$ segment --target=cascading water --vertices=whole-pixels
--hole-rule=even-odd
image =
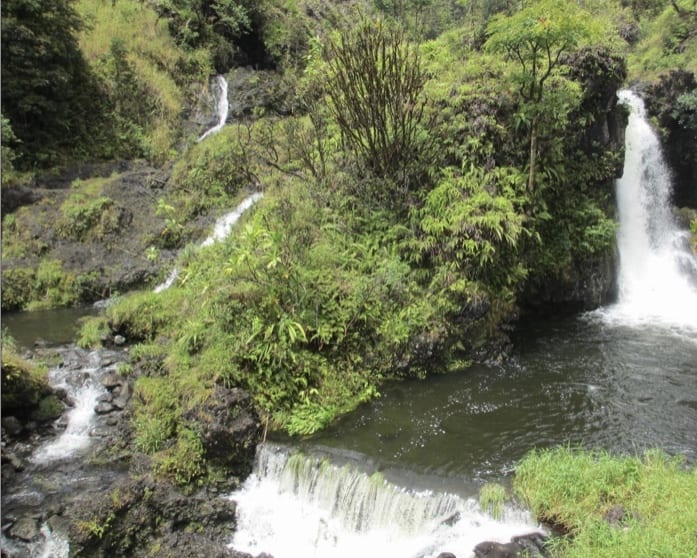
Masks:
[[[267,552],[277,558],[311,557],[336,558],[363,556],[435,557],[446,550],[460,557],[472,556],[473,547],[484,540],[507,541],[513,536],[537,529],[527,512],[506,507],[502,519],[498,521],[482,512],[475,500],[449,493],[408,490],[386,481],[380,473],[369,475],[353,465],[338,466],[326,458],[292,452],[287,448],[266,443],[259,447],[255,472],[231,498],[238,503],[237,531],[231,544],[235,549],[253,553]]]
[[[620,101],[628,105],[630,112],[625,141],[625,161],[623,175],[617,182],[617,197],[620,226],[617,237],[620,265],[618,281],[619,293],[618,303],[602,311],[603,318],[610,323],[628,325],[657,325],[697,331],[697,259],[689,247],[689,234],[676,226],[670,207],[671,184],[670,175],[663,158],[658,138],[647,121],[643,101],[631,91],[622,91],[619,95]]]
[[[215,224],[213,233],[200,244],[200,247],[206,247],[211,245],[217,241],[224,239],[229,235],[232,228],[244,213],[263,197],[262,193],[257,192],[247,197],[232,211],[218,219]],[[164,282],[155,287],[154,292],[159,293],[171,287],[179,276],[179,269],[175,267]]]
[[[38,448],[32,457],[32,461],[36,463],[45,463],[61,459],[68,458],[89,446],[91,440],[90,432],[95,416],[95,407],[99,397],[106,392],[105,388],[99,383],[100,357],[99,351],[94,351],[88,355],[89,366],[85,367],[74,368],[70,367],[57,367],[49,370],[49,381],[53,387],[65,389],[74,404],[73,408],[67,413],[67,425],[65,430],[55,439]]]
[[[220,131],[225,124],[228,114],[229,109],[228,92],[228,83],[224,76],[218,75],[215,79],[215,85],[217,89],[217,100],[216,107],[217,123],[198,138],[198,142],[202,141],[207,137]]]

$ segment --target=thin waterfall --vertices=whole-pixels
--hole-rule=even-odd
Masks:
[[[205,247],[225,238],[230,234],[232,228],[244,213],[263,197],[263,193],[257,192],[250,195],[241,202],[235,209],[219,218],[215,223],[213,233],[200,244],[200,247]],[[155,287],[154,292],[159,293],[169,288],[173,285],[179,274],[179,269],[175,267],[164,282]]]
[[[670,174],[662,154],[658,137],[648,122],[643,100],[630,91],[621,91],[618,99],[630,108],[625,143],[625,160],[623,174],[616,184],[619,221],[617,240],[620,265],[618,279],[619,294],[617,304],[604,311],[604,317],[610,322],[631,325],[644,325],[649,324],[697,330],[697,259],[691,250],[688,232],[680,229],[673,218],[670,201],[672,188]]]
[[[228,92],[228,83],[224,76],[218,75],[215,79],[215,85],[217,101],[216,106],[217,123],[198,138],[198,142],[202,141],[207,137],[220,131],[225,124],[227,119],[229,109]]]
[[[364,556],[436,557],[442,552],[451,552],[458,556],[470,556],[475,545],[485,540],[507,541],[513,536],[529,532],[537,528],[527,512],[510,508],[504,509],[504,516],[499,522],[481,511],[476,501],[453,494],[426,490],[415,491],[390,483],[379,473],[369,474],[351,465],[338,465],[325,456],[314,456],[292,451],[288,447],[265,443],[258,450],[255,472],[231,498],[237,502],[237,530],[231,545],[234,549],[255,554],[266,551],[276,558],[304,558],[309,557],[338,558]]]

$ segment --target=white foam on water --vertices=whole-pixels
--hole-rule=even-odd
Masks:
[[[475,500],[448,493],[410,490],[387,482],[378,474],[369,475],[348,465],[340,466],[320,458],[291,453],[283,448],[265,444],[260,447],[255,473],[230,497],[237,502],[237,530],[230,547],[255,555],[264,551],[278,558],[322,557],[327,558],[346,558],[360,556],[387,556],[435,558],[442,552],[452,552],[460,558],[472,556],[474,547],[484,540],[508,542],[511,537],[540,529],[527,512],[507,507],[501,520],[495,520],[481,510]]]
[[[87,448],[91,442],[90,432],[96,415],[94,410],[100,396],[107,392],[94,373],[98,370],[100,356],[98,351],[94,351],[89,354],[89,366],[79,369],[69,369],[58,367],[49,370],[49,382],[53,387],[65,389],[74,404],[66,416],[68,422],[64,431],[56,438],[40,446],[34,453],[30,459],[35,463],[45,463],[61,459],[66,459]]]
[[[620,226],[617,235],[617,242],[620,264],[618,279],[619,294],[617,303],[601,310],[598,314],[607,324],[639,327],[649,325],[675,329],[679,333],[697,336],[697,257],[689,247],[689,234],[676,225],[670,205],[671,179],[661,151],[659,139],[647,120],[643,100],[630,91],[621,91],[618,98],[631,108],[626,133],[624,174],[616,183],[618,210]]]

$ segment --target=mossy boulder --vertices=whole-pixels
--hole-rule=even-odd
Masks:
[[[222,467],[231,474],[240,478],[246,477],[251,471],[257,445],[261,436],[261,423],[250,395],[240,388],[228,389],[218,384],[208,399],[185,414],[185,419],[193,423],[192,429],[198,432],[202,443],[205,457],[210,463]]]

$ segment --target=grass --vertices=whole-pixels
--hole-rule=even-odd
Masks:
[[[501,519],[503,515],[504,504],[507,498],[506,489],[501,485],[497,483],[486,483],[480,490],[479,498],[480,508],[497,520]]]
[[[177,46],[168,31],[166,19],[158,17],[155,11],[145,3],[132,0],[120,0],[115,3],[80,0],[75,7],[88,24],[80,35],[80,47],[87,61],[100,73],[109,74],[107,69],[115,42],[127,46],[125,59],[142,91],[147,96],[149,113],[146,117],[148,122],[141,141],[143,149],[152,160],[162,162],[172,157],[174,144],[178,137],[180,117],[184,109],[186,93],[183,86],[192,81],[202,83],[211,72],[209,52],[201,50],[185,52]],[[128,98],[119,102],[131,102]]]
[[[533,451],[523,459],[516,471],[514,490],[541,520],[556,525],[572,536],[554,540],[555,555],[570,558],[614,558],[621,555],[639,558],[697,556],[697,468],[687,468],[681,458],[672,458],[657,450],[648,452],[642,456],[615,457],[601,451],[587,451],[563,447],[551,450]]]

